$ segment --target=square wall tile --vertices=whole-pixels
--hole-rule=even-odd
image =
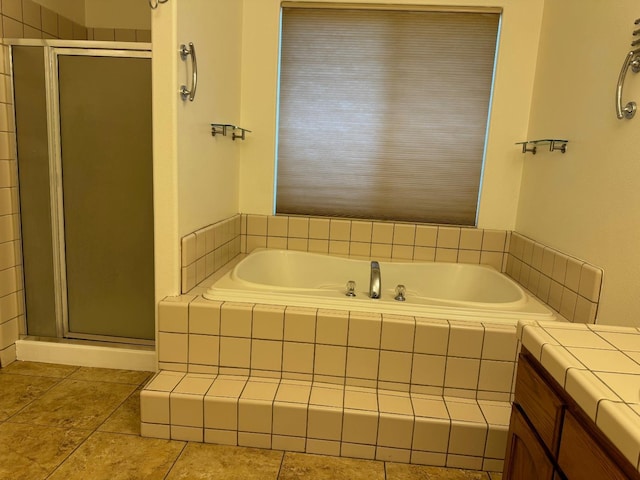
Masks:
[[[312,308],[298,307],[286,307],[284,315],[284,340],[291,341],[312,343],[315,341],[316,315],[317,310]]]
[[[400,245],[413,246],[415,243],[416,229],[416,225],[412,224],[399,224],[394,224],[393,243],[395,245]]]
[[[438,227],[436,226],[418,225],[416,229],[415,244],[416,246],[425,247],[436,247],[437,243]]]
[[[381,381],[390,381],[402,383],[409,383],[411,379],[412,365],[412,353],[388,351],[382,350],[384,351],[380,351],[380,358],[378,378]]]
[[[440,248],[451,249],[458,249],[460,240],[461,229],[457,227],[438,227],[438,235],[436,247]]]
[[[188,359],[188,334],[175,333],[159,332],[158,335],[158,362],[181,363],[187,363]]]
[[[305,239],[309,238],[309,218],[305,217],[301,217],[290,216],[288,219],[288,236],[296,238]]]
[[[307,406],[303,404],[287,403],[283,403],[276,401],[273,406],[273,435],[280,435],[298,437],[305,437],[307,433]]]
[[[346,370],[346,356],[347,348],[343,346],[325,345],[319,344],[315,347],[314,374],[336,376],[336,377],[345,376]]]
[[[188,327],[189,333],[197,334],[216,335],[220,334],[220,310],[223,302],[207,300],[202,297],[198,297],[189,304],[188,315],[189,322]]]
[[[267,235],[270,236],[283,237],[287,237],[288,233],[288,217],[284,216],[268,216],[267,219]]]
[[[329,219],[319,218],[309,218],[309,238],[312,239],[329,240],[330,221]],[[311,241],[310,244],[311,247]]]
[[[447,450],[451,426],[449,420],[433,418],[416,417],[412,441],[412,449],[420,451],[445,453]]]
[[[383,244],[393,244],[393,234],[394,226],[392,223],[378,222],[373,222],[372,229],[372,243]]]
[[[481,326],[469,326],[457,324],[452,324],[449,337],[448,354],[449,356],[469,358],[480,358],[484,339],[484,328]]]
[[[254,305],[252,320],[253,318],[252,334],[253,338],[276,340],[282,340],[284,333],[284,324],[285,306],[263,305]]]
[[[412,440],[413,434],[414,420],[413,416],[392,414],[386,413],[381,413],[379,419],[377,445],[387,447],[406,449],[411,449]]]
[[[219,336],[215,335],[201,335],[189,334],[189,347],[188,360],[190,364],[195,364],[213,366],[218,366],[219,362]]]
[[[439,355],[446,355],[448,348],[450,330],[450,326],[448,322],[444,320],[435,320],[417,317],[416,319],[415,342],[414,351],[417,353]]]
[[[350,241],[353,242],[371,243],[372,239],[373,223],[365,221],[353,221],[351,224]]]
[[[372,412],[364,410],[357,410],[345,409],[344,412],[342,438],[342,443],[353,443],[369,445],[376,445],[378,422],[378,416],[377,412]]]
[[[170,397],[171,421],[172,426],[177,425],[204,428],[203,403],[203,395],[197,395],[176,393],[172,393]]]
[[[220,366],[222,367],[245,368],[250,368],[251,344],[251,339],[245,338],[221,337],[220,340]]]
[[[593,302],[598,302],[599,300],[601,284],[603,275],[602,270],[588,264],[584,264],[581,271],[579,290],[580,295]]]
[[[477,390],[479,374],[480,360],[468,358],[460,358],[448,357],[447,360],[445,376],[445,387],[473,390]]]
[[[260,340],[254,339],[251,348],[251,370],[270,370],[276,372],[280,372],[282,369],[282,359],[283,343],[282,341]]]
[[[446,363],[446,357],[437,355],[414,354],[411,381],[412,385],[425,385],[443,387]]]
[[[346,373],[347,377],[373,380],[377,380],[378,374],[378,366],[380,351],[376,349],[372,349],[349,347],[347,353],[347,368]]]
[[[158,304],[158,325],[159,331],[181,333],[188,333],[189,309],[189,301],[194,297],[169,297]]]
[[[507,236],[505,231],[501,230],[484,230],[483,237],[482,250],[485,251],[500,252],[504,252],[506,248],[506,242]]]
[[[486,360],[481,360],[478,386],[479,390],[510,393],[512,390],[512,379],[514,374],[515,362],[510,362]]]
[[[335,310],[319,309],[317,314],[316,333],[316,343],[330,345],[347,345],[347,333],[349,326],[349,316],[348,312],[341,310]]]
[[[240,303],[225,302],[221,307],[220,332],[221,336],[227,336],[251,338],[252,316],[253,305]]]
[[[247,215],[247,235],[263,236],[267,236],[267,217],[260,215]]]
[[[351,222],[347,220],[330,219],[330,230],[329,239],[335,241],[350,241],[351,232],[350,234],[351,227]]]
[[[480,457],[484,454],[487,436],[487,425],[483,423],[474,424],[456,421],[452,421],[448,452],[451,455],[460,455]]]
[[[342,409],[333,407],[314,405],[309,405],[308,416],[307,434],[309,438],[327,440],[340,441],[342,433]]]
[[[370,314],[355,312],[351,312],[349,320],[348,342],[349,346],[373,348],[380,348],[381,324],[381,315],[377,314]]]
[[[238,430],[244,432],[270,434],[272,427],[272,401],[256,400],[240,398],[238,405]]]
[[[313,374],[314,344],[306,343],[284,342],[283,349],[283,364],[282,368],[283,372],[299,373],[306,374]]]
[[[461,229],[459,248],[466,250],[481,250],[482,248],[483,230],[466,228]]]
[[[414,345],[415,320],[414,317],[405,317],[383,314],[382,325],[381,348],[385,350],[393,350],[405,352],[412,352]]]
[[[484,340],[482,348],[482,359],[492,360],[515,361],[517,356],[518,341],[515,327],[502,328],[487,326],[485,330]]]

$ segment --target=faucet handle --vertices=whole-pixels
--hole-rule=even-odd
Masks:
[[[346,291],[345,295],[349,297],[355,297],[356,295],[355,290],[356,286],[356,282],[352,280],[349,280],[346,285]]]
[[[406,291],[406,289],[404,285],[400,284],[398,284],[395,290],[396,296],[393,298],[397,301],[405,301],[406,299],[405,295]]]

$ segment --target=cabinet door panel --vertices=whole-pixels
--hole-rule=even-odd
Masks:
[[[518,367],[514,401],[526,412],[527,417],[551,453],[556,454],[559,441],[559,435],[563,410],[563,402],[540,376],[529,362],[526,356],[520,356]]]
[[[548,457],[538,438],[524,417],[520,412],[517,406],[513,406],[512,410],[505,463],[504,480],[552,480],[554,476],[554,470],[552,462]]]
[[[591,478],[601,480],[625,480],[629,479],[596,442],[580,425],[576,418],[568,411],[565,416],[558,459],[558,463],[561,469],[569,479]]]

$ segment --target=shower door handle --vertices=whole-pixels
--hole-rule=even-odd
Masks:
[[[183,43],[180,47],[180,55],[182,60],[186,60],[189,55],[191,57],[192,67],[192,77],[191,88],[187,88],[186,84],[180,87],[180,93],[183,100],[190,99],[188,100],[193,101],[195,97],[197,86],[197,64],[195,48],[194,44],[191,41],[188,46]]]

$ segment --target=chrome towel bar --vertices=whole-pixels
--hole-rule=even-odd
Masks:
[[[195,96],[197,87],[197,64],[195,48],[194,44],[190,42],[187,47],[184,43],[180,47],[180,55],[182,60],[186,60],[189,55],[191,57],[192,67],[192,79],[191,88],[187,88],[186,84],[180,87],[180,93],[183,100],[189,99],[189,101],[194,101]]]

